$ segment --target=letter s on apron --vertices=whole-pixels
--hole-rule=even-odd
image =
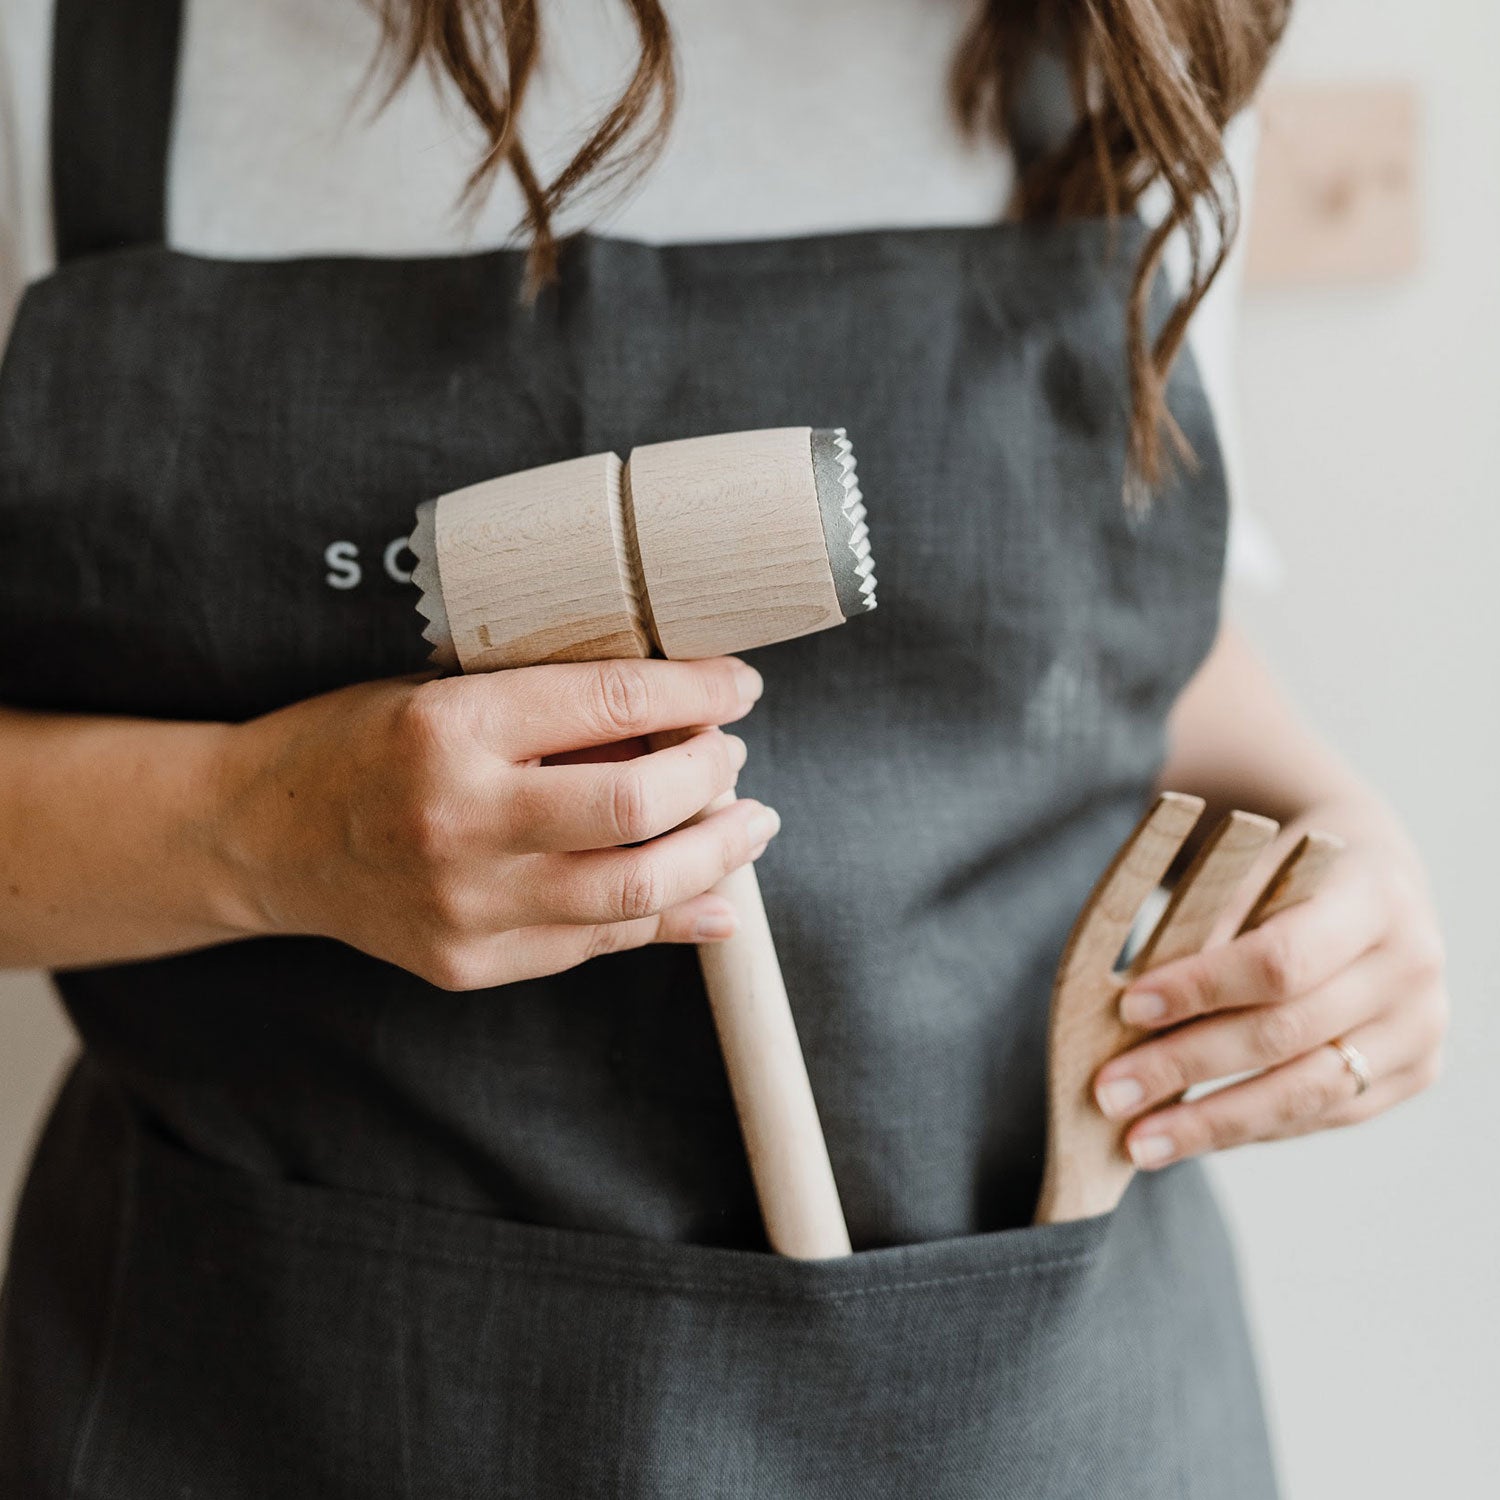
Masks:
[[[1029,1228],[1041,1167],[1045,1030],[1050,978],[1074,913],[1144,803],[1164,753],[1164,718],[1216,631],[1227,513],[1220,457],[1203,391],[1185,358],[1169,394],[1200,463],[1135,523],[1120,503],[1127,412],[1122,313],[1139,224],[900,229],[660,248],[584,234],[565,247],[559,285],[523,309],[519,251],[419,260],[336,258],[247,263],[176,253],[163,243],[163,182],[179,24],[174,0],[61,0],[57,24],[54,175],[61,266],[27,292],[0,376],[0,700],[52,709],[237,720],[339,685],[420,668],[425,650],[398,546],[419,500],[505,471],[697,433],[789,424],[846,425],[855,437],[878,546],[883,608],[867,622],[757,652],[769,688],[748,721],[745,789],[779,807],[786,829],[759,869],[856,1247],[847,1261],[799,1265],[767,1255],[692,950],[613,954],[549,979],[456,996],[329,940],[265,940],[56,976],[85,1048],[47,1122],[20,1209],[0,1326],[0,1490],[25,1497],[642,1497],[1204,1497],[1267,1500],[1275,1486],[1230,1246],[1196,1164],[1138,1179],[1114,1214],[1076,1224]]]

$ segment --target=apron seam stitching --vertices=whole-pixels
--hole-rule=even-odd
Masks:
[[[834,1302],[901,1291],[944,1287],[1094,1264],[1099,1256],[1096,1250],[949,1275],[906,1279],[844,1289],[775,1289],[751,1290],[738,1286],[734,1278],[712,1279],[654,1277],[628,1262],[599,1262],[583,1270],[523,1257],[468,1255],[437,1250],[402,1238],[402,1246],[419,1258],[449,1266],[497,1271],[528,1272],[556,1280],[607,1286],[630,1286],[670,1292],[730,1293],[753,1301]],[[329,1249],[368,1252],[373,1242],[349,1236],[327,1235],[306,1227],[285,1224],[266,1227],[269,1235]]]

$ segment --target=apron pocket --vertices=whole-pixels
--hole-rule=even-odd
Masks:
[[[838,1261],[799,1264],[762,1253],[653,1242],[519,1224],[212,1166],[140,1127],[131,1232],[110,1349],[75,1472],[81,1495],[101,1500],[193,1494],[227,1500],[277,1494],[352,1497],[799,1497],[1164,1496],[1184,1493],[1184,1452],[1196,1441],[1192,1383],[1220,1366],[1211,1319],[1184,1348],[1180,1302],[1193,1303],[1191,1268],[1161,1246],[1164,1177],[1138,1181],[1111,1216],[868,1252]],[[1213,1392],[1258,1412],[1253,1381]],[[1211,1402],[1219,1440],[1232,1409]],[[1216,1495],[1271,1493],[1230,1483]]]

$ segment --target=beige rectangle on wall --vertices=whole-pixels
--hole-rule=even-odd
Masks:
[[[1380,280],[1411,272],[1420,254],[1420,113],[1416,87],[1404,82],[1380,83],[1302,83],[1269,88],[1260,104],[1261,130],[1250,218],[1246,278],[1258,286]]]

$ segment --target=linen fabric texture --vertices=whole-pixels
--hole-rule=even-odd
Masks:
[[[238,262],[175,253],[161,243],[161,130],[111,140],[110,193],[82,189],[135,48],[174,46],[170,5],[64,3],[59,68],[76,64],[57,125],[63,264],[26,293],[0,377],[0,699],[33,707],[237,721],[332,687],[421,668],[426,652],[401,544],[418,501],[503,472],[674,437],[789,424],[848,428],[870,508],[882,606],[867,620],[754,653],[769,686],[741,731],[751,749],[741,788],[780,809],[784,830],[758,868],[857,1254],[805,1265],[768,1254],[693,951],[663,948],[607,956],[551,978],[455,995],[329,940],[267,939],[56,976],[85,1048],[48,1119],[21,1205],[0,1322],[0,1488],[32,1496],[661,1496],[1184,1496],[1263,1500],[1276,1490],[1231,1250],[1201,1170],[1191,1163],[1136,1180],[1116,1212],[1077,1224],[1031,1228],[1044,1144],[1045,1031],[1051,977],[1073,916],[1152,793],[1169,707],[1210,646],[1218,620],[1227,502],[1212,418],[1190,360],[1172,376],[1171,404],[1198,457],[1138,520],[1121,503],[1127,415],[1122,309],[1142,231],[1135,223],[880,230],[665,248],[583,234],[565,247],[558,285],[523,307],[521,254]]]

